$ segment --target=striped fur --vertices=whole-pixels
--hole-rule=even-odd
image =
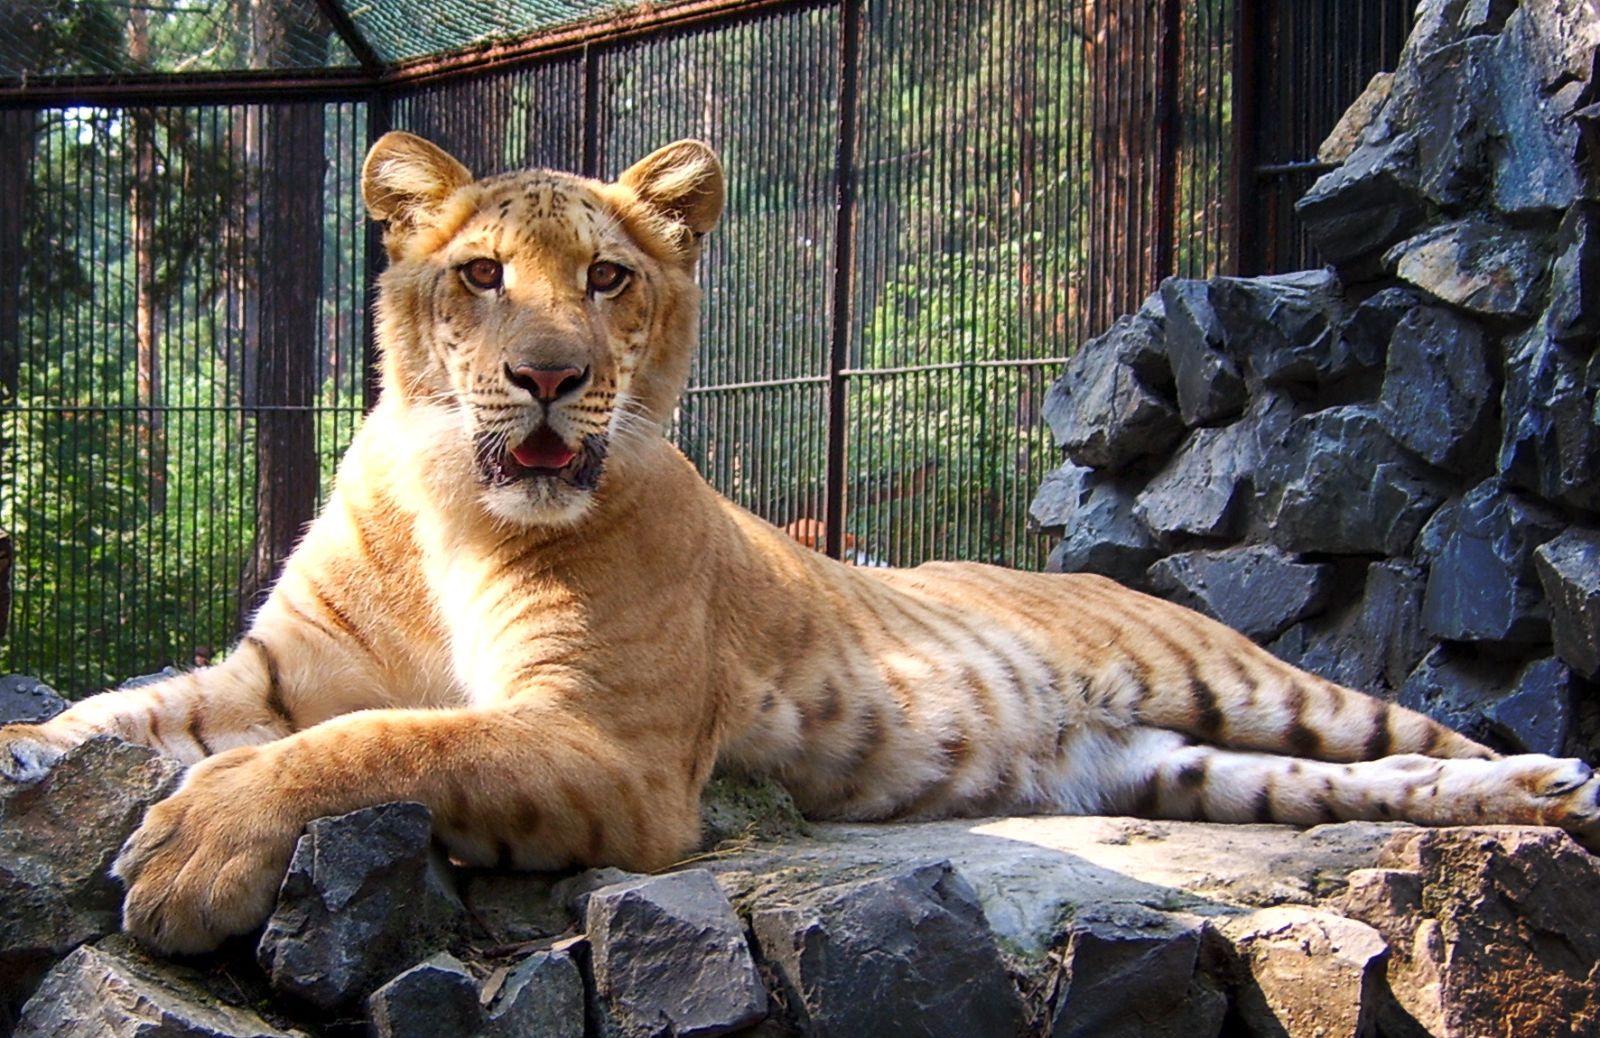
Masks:
[[[119,859],[128,929],[161,951],[199,951],[265,917],[295,839],[307,819],[401,798],[427,803],[450,850],[465,862],[551,869],[581,863],[660,869],[694,846],[699,792],[715,767],[778,776],[815,818],[876,819],[1055,811],[1306,824],[1350,818],[1556,823],[1593,838],[1597,785],[1582,763],[1539,757],[1502,758],[1422,717],[1288,667],[1218,623],[1096,577],[1031,574],[952,562],[899,570],[843,567],[716,495],[662,435],[695,346],[697,242],[719,216],[724,189],[716,158],[692,141],[663,148],[610,185],[542,171],[472,182],[464,167],[425,142],[397,133],[374,146],[363,185],[370,209],[386,223],[391,265],[380,281],[384,393],[343,460],[334,492],[242,640],[220,665],[147,687],[90,697],[48,723],[0,731],[0,767],[14,780],[37,776],[64,749],[96,733],[113,732],[195,763],[178,793],[152,810]],[[633,273],[616,289],[606,267],[617,263]]]

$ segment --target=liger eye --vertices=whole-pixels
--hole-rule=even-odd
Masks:
[[[500,287],[503,277],[503,266],[499,261],[489,258],[477,258],[462,264],[459,269],[462,277],[469,286],[481,290],[494,290]]]
[[[619,289],[624,285],[631,273],[629,269],[617,263],[606,261],[598,261],[590,265],[587,274],[589,292],[603,294],[613,292]]]

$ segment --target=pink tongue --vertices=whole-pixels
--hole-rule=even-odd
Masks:
[[[540,469],[560,469],[575,457],[575,452],[568,448],[552,430],[547,427],[541,429],[521,444],[512,449],[512,456],[522,467]]]

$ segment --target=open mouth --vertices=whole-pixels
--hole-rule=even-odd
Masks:
[[[528,480],[553,479],[582,490],[593,490],[598,484],[606,453],[606,442],[603,436],[594,433],[586,437],[578,450],[571,449],[549,426],[541,426],[536,432],[520,442],[508,447],[497,437],[485,434],[478,437],[476,448],[477,461],[485,483],[493,487],[508,486]]]

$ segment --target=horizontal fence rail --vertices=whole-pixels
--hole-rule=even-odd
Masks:
[[[543,165],[611,177],[657,146],[686,135],[713,143],[730,173],[729,208],[702,257],[702,348],[670,434],[719,491],[814,545],[866,566],[951,557],[1037,567],[1048,547],[1027,527],[1027,503],[1056,454],[1039,417],[1045,393],[1074,349],[1140,303],[1161,279],[1308,263],[1286,205],[1311,177],[1316,143],[1377,67],[1390,67],[1408,23],[1391,0],[1274,5],[1257,0],[878,0],[766,3],[714,4],[653,31],[572,35],[572,46],[498,48],[486,69],[452,59],[329,82],[251,83],[210,103],[174,82],[97,83],[83,100],[60,83],[0,96],[0,525],[15,541],[14,592],[0,668],[33,672],[76,694],[167,664],[192,664],[227,645],[312,514],[372,392],[371,283],[382,254],[359,206],[358,167],[369,142],[389,127],[436,139],[480,174]]]

